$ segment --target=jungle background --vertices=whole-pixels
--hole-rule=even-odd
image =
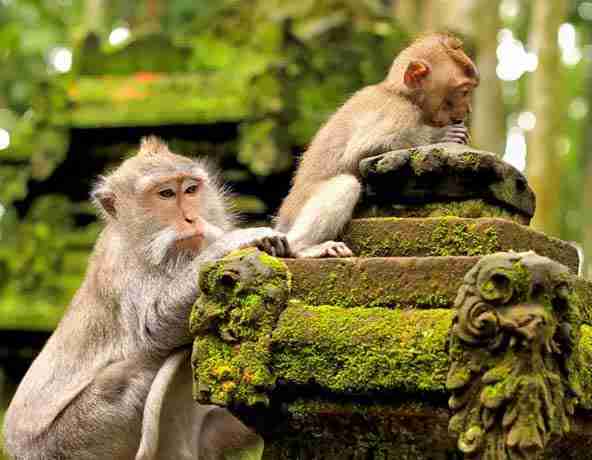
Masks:
[[[141,136],[154,133],[166,139],[175,152],[210,156],[235,192],[235,205],[249,223],[268,223],[287,192],[297,158],[321,124],[353,91],[382,79],[394,56],[419,32],[445,29],[461,35],[480,69],[482,82],[476,94],[472,121],[473,146],[497,153],[526,173],[537,195],[536,228],[579,245],[586,255],[583,274],[592,276],[592,136],[590,108],[592,101],[592,1],[569,0],[137,0],[0,0],[0,341],[0,417],[20,377],[52,330],[82,279],[89,253],[101,226],[88,201],[88,192],[96,176],[133,152]]]

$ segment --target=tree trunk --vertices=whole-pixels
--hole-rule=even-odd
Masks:
[[[559,217],[560,161],[557,142],[562,130],[561,110],[556,106],[561,93],[559,84],[562,72],[557,35],[559,26],[566,20],[566,0],[533,1],[530,38],[530,46],[538,55],[538,68],[529,79],[527,89],[527,99],[529,110],[536,115],[536,126],[529,134],[527,140],[528,151],[527,160],[527,173],[530,185],[534,189],[537,199],[537,209],[533,222],[534,227],[554,236],[559,236]]]
[[[102,0],[86,0],[85,5],[85,15],[84,19],[86,24],[87,33],[90,32],[100,33],[100,32],[104,26],[104,21],[105,7]]]
[[[501,83],[496,74],[497,60],[496,52],[497,46],[497,34],[500,28],[500,23],[498,11],[499,5],[499,0],[476,0],[471,13],[475,30],[480,31],[474,36],[474,44],[477,50],[476,62],[481,78],[481,82],[475,93],[473,106],[472,129],[473,144],[478,148],[502,155],[505,143],[505,115]]]
[[[410,34],[418,33],[419,23],[420,0],[393,0],[393,15],[406,30]]]
[[[585,258],[584,259],[585,264],[583,268],[585,277],[592,280],[592,197],[592,159],[589,154],[586,163],[584,181],[584,193],[582,206],[583,226],[583,246]]]
[[[440,31],[447,26],[447,15],[446,13],[449,9],[451,4],[457,3],[454,1],[446,2],[439,0],[424,0],[421,12],[421,27],[424,32],[435,32]]]

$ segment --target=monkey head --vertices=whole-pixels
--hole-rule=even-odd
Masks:
[[[110,174],[100,178],[92,193],[93,200],[104,218],[120,237],[152,264],[157,265],[166,260],[183,256],[190,257],[201,251],[232,225],[228,212],[224,192],[203,162],[171,153],[165,144],[155,137],[143,138],[138,154],[128,159],[118,168]]]
[[[456,123],[462,123],[471,111],[471,102],[472,92],[479,83],[479,74],[475,65],[462,49],[462,41],[453,36],[444,34],[431,34],[417,40],[399,54],[395,60],[387,77],[387,86],[411,98],[422,110],[424,122],[429,125],[441,127]]]

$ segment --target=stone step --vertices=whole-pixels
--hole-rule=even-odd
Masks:
[[[265,413],[267,430],[261,432],[265,439],[264,460],[279,459],[335,459],[352,458],[396,460],[447,460],[463,458],[457,449],[457,441],[448,429],[450,413],[447,409],[425,400],[414,400],[406,401],[395,398],[385,403],[376,401],[348,403],[339,403],[332,400],[316,399],[301,399],[285,404],[283,412],[275,417]],[[592,433],[592,417],[586,413],[577,413],[573,420],[570,432],[562,439],[545,450],[544,460],[591,460],[590,437]]]
[[[332,306],[315,307],[293,301],[282,313],[272,336],[272,372],[280,381],[299,386],[315,386],[318,392],[354,396],[393,395],[402,393],[427,395],[434,393],[446,398],[446,380],[450,365],[448,346],[452,321],[455,311],[443,309],[421,310],[390,310],[382,308],[354,308],[348,309]],[[589,372],[581,372],[579,380],[583,394],[579,404],[586,409],[592,409],[592,377]],[[584,325],[581,329],[582,337],[579,345],[583,362],[589,362],[592,357],[592,327]]]
[[[577,273],[579,260],[577,250],[570,244],[509,220],[496,218],[465,218],[449,217],[427,218],[371,218],[353,219],[344,232],[342,239],[356,255],[361,257],[448,256],[473,256],[490,254],[496,252],[513,250],[517,252],[532,250],[543,256],[548,257],[565,265],[573,272]]]
[[[292,274],[291,298],[299,300],[311,305],[331,305],[349,308],[356,307],[421,308],[452,308],[459,288],[466,273],[481,259],[477,256],[459,256],[457,257],[392,257],[305,259],[283,259]],[[582,304],[580,308],[584,321],[592,325],[592,283],[580,278],[575,278],[575,288]]]

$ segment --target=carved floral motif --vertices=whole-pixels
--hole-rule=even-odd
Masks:
[[[447,379],[447,388],[453,393],[448,403],[454,413],[448,428],[458,436],[458,448],[469,458],[492,460],[537,458],[549,443],[563,436],[570,428],[570,419],[579,390],[569,371],[572,361],[579,358],[574,351],[579,335],[579,309],[572,288],[568,269],[563,265],[531,252],[519,253],[498,253],[485,257],[468,272],[460,289],[455,304],[457,311],[453,324],[450,350],[451,366]]]

